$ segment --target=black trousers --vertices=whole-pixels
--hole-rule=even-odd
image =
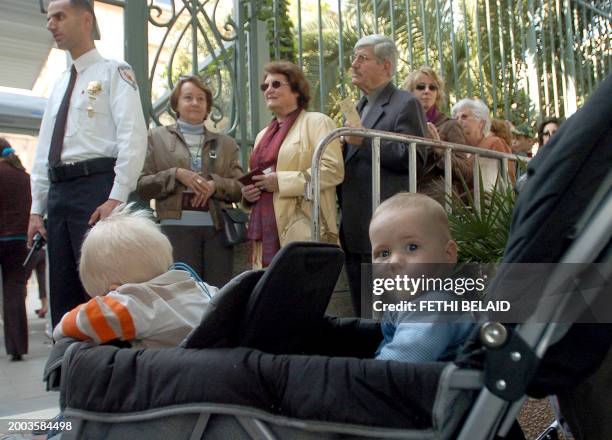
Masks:
[[[47,242],[49,261],[49,298],[52,327],[56,326],[66,312],[90,299],[82,286],[78,273],[78,264],[80,256],[80,249],[85,235],[89,228],[88,221],[95,209],[108,199],[114,180],[114,172],[109,172],[92,175],[58,183],[51,183],[48,195],[48,222],[47,226],[48,238]]]
[[[220,288],[232,278],[233,268],[233,247],[225,247],[224,242],[223,230],[217,232],[213,226],[196,226],[162,225],[162,230],[169,239],[173,247],[174,262],[182,262],[190,265],[206,283]]]
[[[2,275],[3,313],[5,348],[8,355],[22,355],[28,353],[28,334],[26,310],[26,271],[22,264],[26,257],[28,252],[25,240],[12,240],[8,241],[0,241],[0,263]]]
[[[345,269],[350,290],[352,303],[355,316],[370,318],[372,312],[369,295],[365,296],[365,301],[362,301],[362,264],[371,264],[371,253],[356,253],[345,250]]]

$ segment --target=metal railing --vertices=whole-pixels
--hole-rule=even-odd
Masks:
[[[407,144],[409,149],[409,159],[407,164],[410,192],[417,192],[417,146],[433,147],[444,149],[444,185],[448,209],[448,200],[452,190],[452,151],[467,153],[473,155],[473,201],[476,211],[480,209],[481,192],[480,183],[480,158],[497,159],[501,164],[501,177],[504,184],[508,184],[508,168],[510,160],[527,162],[530,158],[475,147],[408,135],[368,129],[350,128],[340,128],[332,131],[319,141],[313,155],[311,166],[311,177],[305,189],[305,198],[313,202],[311,230],[311,237],[313,241],[319,241],[321,229],[320,222],[320,163],[326,149],[332,141],[342,136],[354,136],[372,138],[372,212],[374,212],[380,203],[380,156],[381,140],[397,141]]]

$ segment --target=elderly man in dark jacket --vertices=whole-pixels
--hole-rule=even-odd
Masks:
[[[360,89],[364,95],[356,106],[361,119],[361,127],[424,137],[427,131],[425,118],[422,106],[413,94],[407,91],[399,90],[391,81],[397,65],[397,48],[391,39],[383,35],[371,35],[361,38],[355,45],[352,66],[352,83]],[[371,138],[347,137],[344,154],[345,166],[345,181],[339,189],[339,197],[342,209],[341,240],[346,256],[346,267],[354,310],[358,315],[361,311],[361,264],[371,262],[371,249],[368,236],[368,228],[372,213],[372,200],[371,177],[372,172],[371,151]],[[408,190],[409,180],[409,170],[408,165],[409,149],[408,144],[390,141],[382,141],[380,158],[381,166],[381,201],[399,192]],[[417,168],[422,168],[426,158],[426,150],[418,150]]]

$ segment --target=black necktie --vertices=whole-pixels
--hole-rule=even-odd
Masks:
[[[66,124],[70,101],[76,80],[77,74],[76,67],[72,65],[69,82],[64,96],[59,109],[57,115],[52,135],[48,159],[49,167],[53,167],[60,164]]]

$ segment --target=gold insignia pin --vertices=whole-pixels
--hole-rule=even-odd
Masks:
[[[102,85],[100,81],[92,81],[88,83],[87,90],[89,104],[87,108],[88,117],[92,118],[94,114],[93,102],[94,102],[98,94],[100,94],[102,90]]]

